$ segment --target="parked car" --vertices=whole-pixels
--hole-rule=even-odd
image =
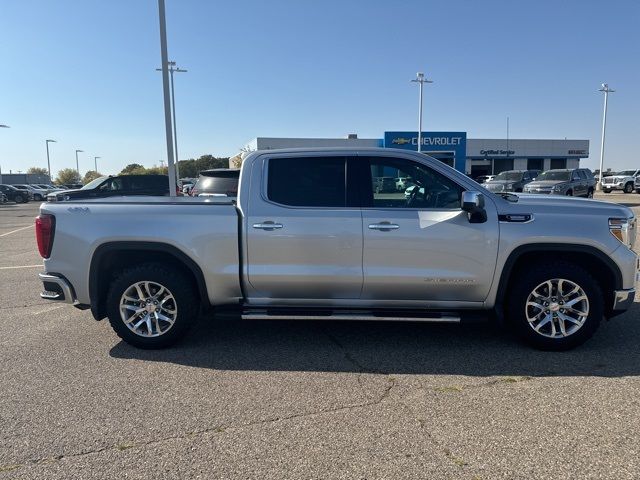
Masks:
[[[625,193],[631,193],[634,191],[636,178],[640,175],[640,170],[625,170],[603,178],[602,185],[602,189],[604,193],[610,193],[614,190],[621,190]]]
[[[36,198],[36,193],[35,195],[34,189],[26,185],[18,184],[13,184],[12,186],[17,189],[21,191],[27,196],[28,196],[29,200],[38,200],[42,198]],[[40,197],[40,192],[38,192],[38,197]]]
[[[213,169],[200,172],[200,175],[197,181],[190,191],[190,195],[196,197],[198,196],[203,197],[211,196],[226,197],[237,197],[238,189],[240,169]]]
[[[491,180],[496,176],[494,175],[480,175],[475,178],[475,181],[480,184],[486,183],[487,182]]]
[[[484,187],[490,191],[495,192],[501,192],[505,191],[516,192],[522,192],[525,185],[531,182],[539,175],[540,171],[538,170],[511,170],[501,172],[492,179],[484,183]]]
[[[523,190],[526,193],[549,194],[572,196],[578,196],[592,198],[595,188],[596,182],[590,170],[585,168],[579,168],[577,169],[558,169],[543,171],[533,182],[526,184]]]
[[[392,177],[373,177],[373,188],[376,193],[389,193],[397,191],[396,180]]]
[[[51,202],[95,198],[101,198],[117,196],[145,195],[152,196],[161,196],[169,194],[169,179],[167,175],[124,175],[120,176],[104,176],[93,180],[79,189],[61,191],[52,193],[47,196],[47,200]]]
[[[531,196],[479,191],[475,182],[436,159],[417,152],[372,148],[353,149],[261,150],[247,155],[241,168],[238,199],[182,197],[170,200],[159,197],[80,200],[72,206],[43,202],[36,223],[37,248],[44,259],[43,298],[89,308],[96,319],[108,318],[114,330],[124,341],[142,348],[161,348],[175,343],[194,323],[201,308],[235,308],[243,319],[312,319],[405,320],[456,323],[491,315],[513,328],[534,346],[549,350],[564,350],[580,344],[592,336],[603,318],[611,318],[630,307],[634,302],[638,257],[634,252],[637,221],[631,209],[622,205],[593,200],[589,209],[581,199],[551,196],[542,201]],[[372,187],[371,171],[395,167],[424,190],[407,201],[402,198],[377,198]]]
[[[4,193],[0,192],[0,203],[4,204],[7,203],[8,200],[6,195]]]
[[[19,203],[25,203],[30,201],[31,197],[30,193],[22,190],[17,189],[11,185],[0,184],[0,191],[6,196],[8,201]]]

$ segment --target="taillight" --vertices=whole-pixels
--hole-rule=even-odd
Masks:
[[[43,214],[36,217],[35,224],[37,245],[40,254],[42,258],[49,258],[52,249],[55,230],[55,216],[47,214]]]

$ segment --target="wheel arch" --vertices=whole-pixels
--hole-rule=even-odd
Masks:
[[[502,318],[502,311],[512,278],[519,273],[529,265],[536,262],[558,259],[575,263],[589,272],[599,284],[604,294],[605,310],[608,317],[611,312],[613,305],[613,290],[623,289],[623,277],[619,268],[611,258],[598,248],[586,245],[570,244],[539,243],[519,246],[511,252],[504,265],[501,274],[496,295],[496,307],[500,318]]]
[[[89,274],[89,293],[92,313],[95,319],[99,320],[106,317],[106,309],[105,302],[109,286],[115,274],[125,267],[152,262],[162,262],[173,267],[178,268],[188,275],[199,296],[201,306],[210,307],[207,288],[203,273],[199,265],[185,253],[173,245],[160,242],[115,241],[102,244],[95,250],[91,260]]]

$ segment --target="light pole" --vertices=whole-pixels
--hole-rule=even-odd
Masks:
[[[433,83],[433,81],[425,78],[424,73],[418,71],[416,78],[410,81],[419,84],[419,104],[418,127],[418,152],[421,152],[422,146],[422,120],[423,98],[423,84],[428,83]]]
[[[49,147],[49,143],[57,143],[56,141],[51,139],[47,139],[46,142],[47,163],[48,165],[48,172],[50,179],[50,181],[52,181],[51,177],[50,160]]]
[[[187,70],[177,67],[175,61],[169,61],[170,83],[172,115],[173,133],[175,161],[176,177],[178,181],[180,177],[179,168],[178,141],[177,140],[176,113],[175,106],[174,79],[174,72],[181,73],[187,72]],[[162,71],[162,69],[155,69],[158,71]]]
[[[97,173],[98,172],[97,165],[97,159],[99,159],[102,157],[98,156],[94,156],[94,166],[95,170],[93,170]]]
[[[158,0],[159,17],[161,52],[161,63],[163,83],[163,91],[165,118],[166,139],[169,183],[169,196],[177,196],[176,185],[175,164],[174,159],[172,123],[170,104],[170,100],[168,60],[166,29],[166,25],[165,4],[164,0]]]
[[[601,87],[602,88],[597,91],[604,92],[604,108],[603,113],[602,132],[601,141],[600,164],[600,169],[599,180],[596,188],[600,191],[602,190],[602,183],[604,175],[603,169],[604,157],[605,142],[606,122],[607,112],[608,98],[608,94],[616,91],[609,88],[608,84],[603,83]]]
[[[4,124],[0,124],[0,128],[10,128],[9,126]],[[0,170],[0,183],[2,183],[2,176],[1,167]]]
[[[78,179],[80,182],[81,176],[80,178],[79,164],[78,157],[78,153],[82,153],[85,151],[77,149],[75,150],[76,162]]]

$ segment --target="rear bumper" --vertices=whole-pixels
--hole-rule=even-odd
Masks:
[[[614,298],[612,310],[616,313],[620,313],[628,310],[634,301],[636,291],[634,287],[631,289],[614,291]]]
[[[41,298],[53,301],[71,304],[76,304],[77,300],[72,285],[64,278],[55,274],[41,273],[38,275],[43,284],[43,290],[40,294]]]

